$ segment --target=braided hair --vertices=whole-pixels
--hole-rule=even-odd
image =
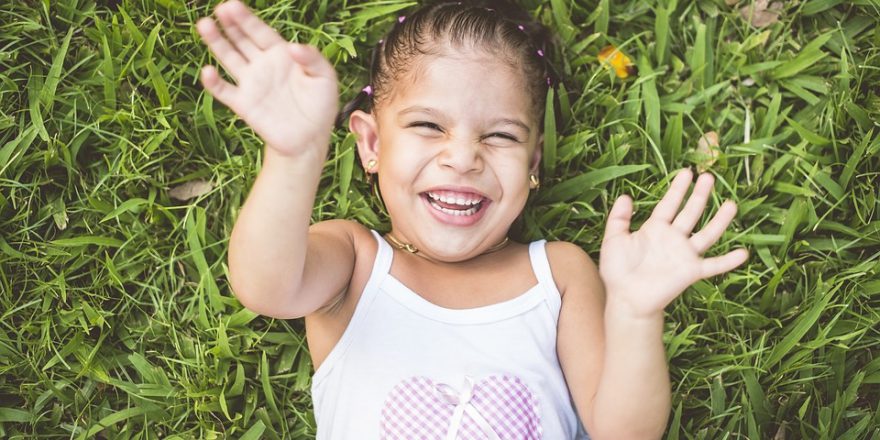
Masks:
[[[400,16],[389,34],[375,45],[371,54],[370,82],[354,99],[343,106],[336,119],[336,129],[341,128],[354,110],[359,109],[369,112],[386,102],[393,94],[393,85],[405,75],[412,71],[419,56],[440,55],[440,42],[448,42],[455,47],[462,47],[467,43],[496,55],[510,66],[519,68],[523,74],[540,132],[544,131],[545,98],[550,87],[555,88],[560,79],[549,58],[554,52],[555,36],[521,7],[509,0],[474,0],[448,1],[431,2],[410,14]],[[557,126],[561,126],[558,91],[553,102]]]

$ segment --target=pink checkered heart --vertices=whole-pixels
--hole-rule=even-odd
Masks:
[[[465,377],[463,385],[457,387],[433,381],[429,378],[420,376],[406,379],[397,384],[387,396],[381,415],[381,439],[398,440],[541,440],[543,431],[541,424],[538,400],[521,379],[515,376],[503,375],[499,376],[493,375],[476,382],[470,377]]]

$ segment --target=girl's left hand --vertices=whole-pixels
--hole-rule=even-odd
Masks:
[[[639,230],[630,233],[630,223],[633,210],[632,200],[627,196],[618,197],[610,212],[600,253],[599,271],[606,288],[608,305],[622,309],[633,317],[642,318],[661,317],[665,307],[689,286],[699,280],[730,271],[747,260],[749,252],[741,248],[716,257],[702,258],[702,254],[717,242],[736,214],[736,204],[729,200],[723,203],[715,215],[704,228],[695,233],[691,233],[703,214],[715,180],[711,174],[703,173],[698,178],[691,196],[680,213],[679,208],[693,178],[690,169],[682,169],[673,180],[669,190],[654,209],[650,217]]]

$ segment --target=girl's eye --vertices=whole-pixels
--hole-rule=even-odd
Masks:
[[[496,136],[499,137],[516,142],[518,142],[518,139],[511,135],[504,133],[493,133],[492,136]]]
[[[438,130],[441,131],[439,126],[433,123],[427,122],[416,122],[411,124],[410,123],[410,127],[425,127]]]

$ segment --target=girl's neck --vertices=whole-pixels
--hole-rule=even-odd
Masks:
[[[465,260],[457,261],[445,261],[434,258],[424,252],[406,241],[398,238],[392,230],[384,236],[387,242],[395,249],[399,250],[403,253],[419,257],[427,262],[433,263],[434,265],[449,266],[459,266],[463,264],[474,263],[478,263],[486,259],[482,257],[498,253],[508,247],[510,243],[509,237],[505,236],[502,240],[477,255]]]

